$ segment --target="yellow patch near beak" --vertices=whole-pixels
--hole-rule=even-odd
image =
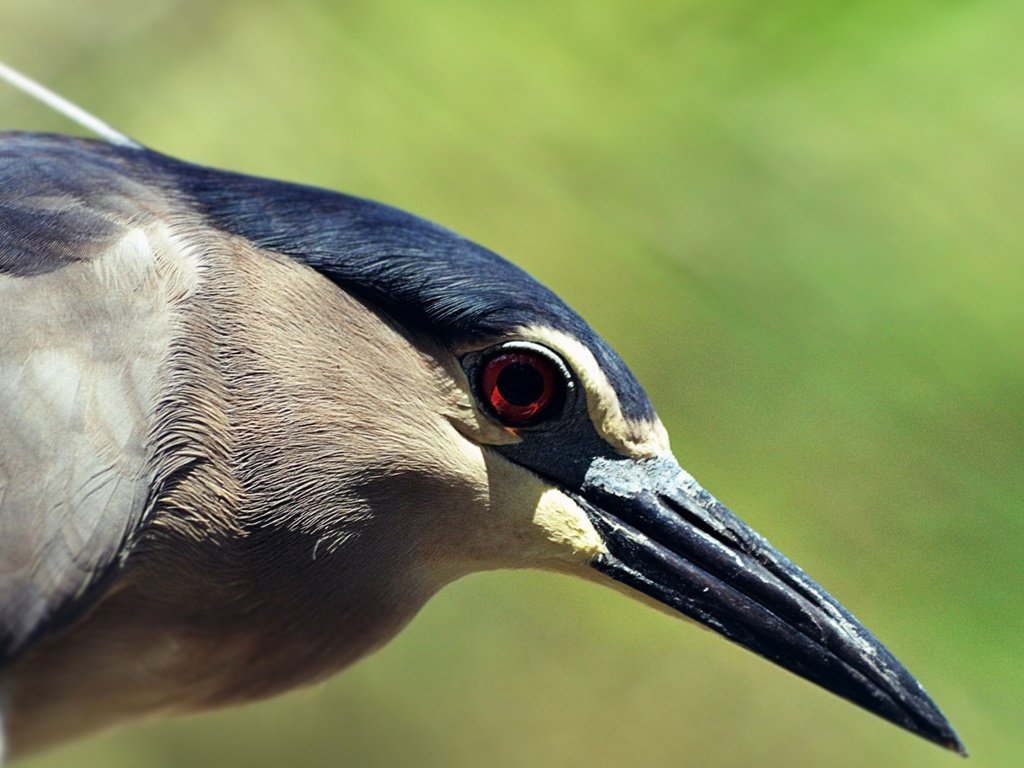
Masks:
[[[458,551],[473,568],[534,567],[580,573],[582,566],[606,551],[604,542],[584,510],[567,494],[526,469],[487,448],[460,437],[462,460],[458,471],[476,490],[465,506],[450,508],[450,522],[444,526],[446,544]]]
[[[541,495],[532,522],[542,529],[547,539],[566,551],[577,557],[589,560],[598,555],[607,552],[605,545],[584,511],[566,494],[556,488],[550,488]]]

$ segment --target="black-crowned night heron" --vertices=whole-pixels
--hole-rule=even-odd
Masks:
[[[672,609],[894,723],[952,749],[963,749],[949,724],[913,677],[841,605],[700,487],[677,463],[649,399],[618,355],[554,294],[495,254],[443,228],[384,205],[318,189],[197,167],[140,147],[48,135],[4,134],[0,140],[0,703],[9,754],[21,754],[145,713],[194,711],[251,700],[324,678],[386,642],[443,586],[472,571],[509,567],[544,568],[609,583]]]

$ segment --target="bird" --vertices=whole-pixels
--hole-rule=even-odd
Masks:
[[[323,680],[387,643],[442,587],[472,572],[509,568],[540,568],[598,582],[697,623],[914,734],[966,754],[950,723],[914,677],[833,597],[699,485],[678,463],[650,399],[621,357],[564,301],[507,259],[445,228],[384,204],[302,184],[271,180],[181,161],[102,128],[100,140],[20,131],[0,135],[0,744],[9,760],[143,716],[198,712],[256,700]]]

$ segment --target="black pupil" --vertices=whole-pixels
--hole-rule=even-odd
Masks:
[[[504,367],[498,375],[496,383],[499,392],[503,398],[514,406],[528,406],[540,399],[544,393],[544,379],[541,373],[531,364],[520,362],[513,362]]]

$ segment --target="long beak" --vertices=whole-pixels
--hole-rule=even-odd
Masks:
[[[734,642],[905,729],[966,756],[965,749],[947,720],[917,681],[850,613],[798,568],[703,489],[673,459],[662,457],[645,461],[598,459],[590,466],[578,499],[607,545],[608,554],[599,556],[591,565],[607,575],[705,625]]]

